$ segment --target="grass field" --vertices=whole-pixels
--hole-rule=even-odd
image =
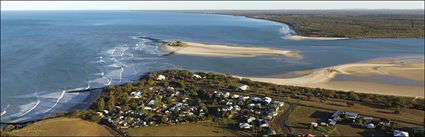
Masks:
[[[291,113],[287,122],[291,129],[293,135],[294,134],[302,134],[311,133],[317,135],[321,135],[322,133],[314,129],[310,129],[308,123],[310,122],[314,122],[325,121],[331,116],[333,112],[331,111],[326,110],[307,107],[301,106],[296,106],[296,107],[292,113]],[[364,128],[354,127],[350,124],[346,123],[339,123],[334,127],[330,127],[336,129],[332,132],[328,134],[330,135],[337,136],[369,136],[373,134],[376,136],[388,136],[389,134],[384,133],[384,132],[373,129],[368,129]]]
[[[424,124],[424,120],[425,112],[420,110],[403,108],[400,110],[401,114],[394,114],[394,109],[385,108],[376,106],[376,107],[369,105],[364,105],[357,103],[353,103],[356,105],[352,106],[347,106],[346,103],[348,101],[342,101],[334,100],[330,99],[322,102],[316,101],[311,101],[305,100],[301,101],[293,99],[288,101],[293,101],[300,104],[313,107],[327,109],[325,110],[332,111],[337,110],[353,112],[361,114],[378,118],[386,118],[404,122],[418,125],[422,125]]]
[[[82,120],[78,118],[53,118],[51,119],[43,120],[30,125],[21,129],[15,130],[10,132],[11,135],[16,136],[113,136],[110,131],[106,128],[98,124]]]
[[[167,125],[155,127],[149,127],[131,128],[126,131],[128,131],[128,135],[133,136],[236,136],[236,135],[229,131],[222,128],[216,127],[212,125],[214,124],[202,122],[198,123],[194,123],[177,125]]]

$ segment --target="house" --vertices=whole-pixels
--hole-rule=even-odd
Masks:
[[[144,110],[152,110],[152,108],[150,107],[144,107]]]
[[[167,86],[167,90],[172,91],[174,91],[174,87],[169,86],[168,88]]]
[[[252,101],[256,102],[260,102],[262,100],[258,97],[252,97]]]
[[[251,97],[248,96],[240,96],[240,100],[241,100],[245,101]]]
[[[337,124],[335,123],[338,122],[333,119],[328,119],[328,124],[333,126]]]
[[[318,125],[319,124],[315,122],[311,122],[310,125],[314,127],[317,127]]]
[[[152,106],[155,105],[155,100],[153,99],[148,102],[148,106]]]
[[[99,112],[95,112],[99,115],[99,117],[103,118],[104,117],[103,113]]]
[[[230,95],[229,91],[228,93],[227,91],[223,96],[226,98],[228,98]]]
[[[239,98],[239,95],[238,94],[234,94],[230,97],[233,99]]]
[[[167,78],[163,75],[158,75],[157,80],[161,81],[166,79]]]
[[[240,111],[242,109],[237,105],[235,105],[232,110],[235,111]]]
[[[375,128],[375,125],[373,123],[369,123],[369,125],[368,123],[366,127],[370,129],[373,128]]]
[[[328,124],[324,122],[321,122],[320,125],[324,126],[328,126]]]
[[[250,87],[247,85],[243,85],[238,88],[238,89],[242,91],[244,91],[248,89]]]
[[[270,97],[267,97],[263,98],[263,100],[264,104],[268,104],[267,105],[271,103],[272,99]]]
[[[272,120],[273,119],[273,115],[271,114],[269,114],[265,116],[264,115],[263,119]]]
[[[193,74],[193,76],[191,77],[198,79],[203,78],[201,76],[197,74]]]
[[[269,123],[268,120],[260,119],[260,127],[269,127]]]
[[[409,133],[404,131],[398,130],[394,130],[393,135],[395,137],[408,137],[409,135]]]
[[[350,119],[355,120],[357,118],[358,114],[356,113],[349,112],[345,112],[345,113],[348,117]]]
[[[110,111],[104,110],[102,111],[106,114],[110,113],[108,112]]]
[[[367,122],[365,123],[370,123],[374,120],[373,119],[372,117],[363,117],[363,120]]]
[[[333,119],[335,121],[339,121],[340,119],[340,115],[344,113],[343,112],[338,110],[339,111],[334,112],[331,117],[331,119]]]
[[[136,98],[137,99],[141,97],[141,92],[139,91],[137,92],[132,92],[129,94],[133,97],[131,98]]]
[[[251,103],[247,105],[247,108],[252,109],[250,108],[254,108],[255,104]]]
[[[240,123],[239,126],[241,129],[249,129],[253,126],[247,123]]]
[[[256,118],[251,116],[247,119],[247,123],[250,123],[254,121],[255,119],[256,121]]]

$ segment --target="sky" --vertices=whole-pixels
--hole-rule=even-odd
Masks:
[[[1,10],[75,10],[275,10],[282,9],[280,10],[289,9],[424,9],[424,1],[1,1]]]

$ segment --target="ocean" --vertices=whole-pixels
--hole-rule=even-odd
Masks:
[[[277,75],[300,70],[307,70],[379,58],[396,57],[423,56],[424,52],[424,38],[349,39],[345,40],[323,41],[311,40],[293,41],[282,38],[286,36],[296,34],[285,24],[269,21],[236,16],[169,12],[137,11],[1,11],[1,122],[24,122],[42,118],[54,114],[70,111],[78,105],[90,95],[86,92],[78,93],[66,93],[73,90],[98,88],[136,80],[142,75],[148,72],[169,69],[186,69],[196,71],[208,71],[233,74],[243,76],[258,76]],[[159,43],[143,37],[149,37],[164,40],[173,40],[252,47],[266,47],[293,50],[302,55],[304,59],[295,59],[280,57],[257,57],[253,58],[231,57],[197,57],[181,55],[162,56],[166,54],[158,50]]]

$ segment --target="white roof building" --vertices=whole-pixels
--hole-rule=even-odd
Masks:
[[[240,123],[239,126],[241,129],[249,129],[253,126],[247,123]]]
[[[234,94],[230,97],[234,99],[241,97],[237,94]]]
[[[254,121],[255,119],[256,121],[256,118],[251,116],[247,119],[247,123],[250,123]]]
[[[141,92],[139,91],[137,92],[132,92],[129,94],[133,97],[131,98],[140,98],[141,96]]]
[[[252,101],[259,102],[262,100],[258,97],[252,97],[252,99],[251,97]]]
[[[314,122],[309,123],[312,125],[310,126],[317,127],[318,125],[318,123]]]
[[[398,137],[408,137],[409,135],[409,133],[404,131],[398,130],[394,130],[393,135],[393,136]]]
[[[157,80],[165,80],[167,78],[163,75],[158,75]]]
[[[367,128],[372,129],[370,128],[375,128],[375,125],[371,123],[369,123],[368,125],[367,123]]]
[[[155,100],[153,99],[149,101],[148,105],[151,106],[155,105]]]
[[[270,97],[265,97],[264,99],[263,97],[263,102],[267,103],[265,104],[270,104],[272,100]]]
[[[193,76],[191,77],[199,79],[202,78],[201,76],[197,74],[193,74]]]
[[[248,89],[250,87],[247,85],[243,85],[238,88],[238,89],[244,91]]]

